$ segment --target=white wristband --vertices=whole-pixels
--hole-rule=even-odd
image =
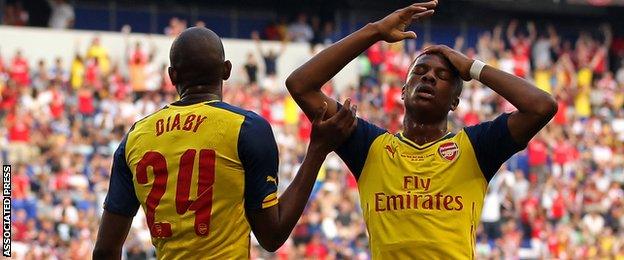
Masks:
[[[483,62],[479,60],[474,60],[470,68],[470,74],[471,78],[476,80],[480,80],[480,75],[482,70],[485,66],[486,64]]]

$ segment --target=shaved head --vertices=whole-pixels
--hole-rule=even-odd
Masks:
[[[178,36],[172,44],[170,51],[170,77],[180,92],[188,87],[201,85],[208,86],[212,86],[221,85],[222,81],[230,77],[231,63],[225,60],[224,48],[219,36],[211,30],[203,27],[194,27],[187,29]]]

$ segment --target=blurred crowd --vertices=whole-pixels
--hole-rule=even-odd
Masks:
[[[527,148],[510,159],[490,183],[477,236],[476,253],[483,259],[530,257],[557,258],[624,258],[624,64],[624,49],[615,43],[609,26],[601,26],[597,36],[583,31],[574,39],[562,39],[552,25],[540,30],[531,22],[525,30],[518,30],[520,23],[514,21],[506,27],[500,26],[480,34],[476,46],[466,46],[462,37],[458,37],[454,47],[470,56],[534,82],[540,88],[556,97],[559,107],[557,115],[529,144]],[[156,111],[177,98],[164,66],[152,62],[153,51],[139,43],[128,48],[124,60],[111,60],[107,48],[95,37],[85,53],[77,53],[74,60],[37,61],[35,66],[30,66],[28,50],[18,51],[10,57],[0,57],[0,149],[2,161],[13,165],[13,254],[19,259],[90,259],[109,181],[112,154],[132,123]],[[322,168],[309,204],[286,244],[274,254],[267,253],[252,239],[251,257],[255,259],[369,259],[367,234],[359,205],[356,181],[338,157],[331,154]],[[322,87],[325,93],[339,100],[350,97],[358,103],[358,115],[393,132],[401,131],[403,110],[400,92],[410,63],[419,53],[417,49],[398,44],[377,43],[357,59],[360,79],[358,85],[339,90],[330,82]],[[271,77],[270,72],[260,76],[252,53],[248,64],[236,64],[247,73],[246,82],[225,82],[224,101],[257,112],[271,123],[278,143],[280,160],[279,184],[280,192],[291,182],[305,154],[311,125],[282,86],[272,86],[283,91],[268,91],[258,84],[258,78]],[[465,83],[459,108],[450,114],[450,128],[455,131],[514,109],[512,105],[488,88],[475,81]],[[135,218],[124,248],[126,259],[143,259],[155,256],[144,216],[142,209]],[[297,29],[296,37],[309,37],[308,29]],[[267,38],[272,32],[268,29],[261,33]]]

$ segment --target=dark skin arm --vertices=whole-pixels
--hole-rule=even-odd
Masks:
[[[121,259],[122,255],[122,247],[125,240],[130,229],[133,217],[129,217],[109,212],[104,210],[93,254],[93,259]]]
[[[525,144],[543,128],[554,116],[557,111],[557,104],[551,95],[539,89],[529,82],[516,76],[486,65],[483,69],[480,75],[480,81],[514,105],[518,110],[511,113],[508,119],[508,128],[513,139],[520,144]],[[470,59],[464,55],[444,45],[437,45],[428,47],[423,51],[426,53],[438,52],[447,57],[458,70],[463,80],[471,80],[470,68],[474,60]]]
[[[286,190],[279,198],[279,204],[265,209],[247,212],[247,216],[252,229],[261,246],[268,251],[273,252],[279,248],[286,240],[299,219],[307,203],[321,165],[328,154],[339,146],[351,133],[355,127],[355,108],[350,107],[350,100],[346,100],[341,111],[324,121],[329,106],[325,103],[323,108],[315,114],[311,136],[311,141],[305,158],[296,176]]]
[[[425,18],[433,14],[433,9],[437,4],[436,0],[428,2],[414,4],[396,11],[377,22],[369,24],[322,51],[292,73],[286,81],[286,85],[291,95],[304,112],[308,118],[313,118],[316,109],[326,102],[328,106],[326,117],[330,117],[336,113],[337,109],[336,101],[328,97],[321,91],[321,87],[334,76],[352,60],[376,42],[382,40],[389,42],[395,42],[409,38],[416,38],[416,33],[404,30],[410,23],[416,20]]]

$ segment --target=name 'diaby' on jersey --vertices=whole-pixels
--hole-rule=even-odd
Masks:
[[[164,118],[157,120],[155,125],[156,131],[156,136],[159,136],[166,132],[169,132],[175,130],[180,130],[196,132],[199,127],[204,121],[208,117],[199,115],[191,114],[185,117],[183,125],[181,122],[181,117],[179,113],[176,113],[172,120],[172,116],[167,117],[165,122]]]

